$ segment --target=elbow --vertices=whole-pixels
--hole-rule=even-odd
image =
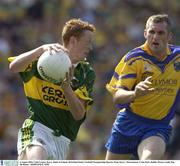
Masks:
[[[128,102],[125,100],[126,99],[120,96],[116,97],[118,96],[114,96],[113,98],[113,102],[115,105],[118,104],[126,104]]]
[[[121,104],[121,101],[119,100],[115,97],[113,97],[113,102],[116,106],[116,104]]]
[[[120,101],[116,94],[116,93],[112,96],[112,100],[115,105],[118,104],[120,104]]]
[[[15,72],[14,65],[13,67],[12,63],[9,64],[9,69],[11,72]]]
[[[15,65],[12,63],[9,64],[9,69],[11,72],[16,73],[20,72],[16,66],[17,65]]]

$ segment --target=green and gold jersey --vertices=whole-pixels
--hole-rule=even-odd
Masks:
[[[169,120],[173,117],[176,106],[179,101],[180,103],[180,89],[179,91],[180,85],[180,47],[172,45],[169,45],[167,52],[167,57],[163,61],[159,61],[153,56],[148,48],[146,43],[140,47],[136,48],[125,55],[119,63],[116,68],[113,76],[109,84],[107,84],[107,89],[112,93],[116,92],[119,88],[123,88],[129,90],[134,90],[135,86],[141,81],[142,81],[149,76],[152,76],[152,85],[155,89],[155,91],[144,96],[140,97],[133,102],[125,105],[119,105],[119,107],[123,107],[132,112],[146,118],[158,120],[165,120],[163,119]]]
[[[37,70],[37,61],[31,64],[25,71],[20,73],[20,75],[23,81],[25,94],[27,98],[27,102],[28,110],[30,113],[30,119],[37,121],[54,130],[54,131],[58,131],[58,135],[63,135],[70,139],[71,141],[75,140],[80,126],[85,119],[85,116],[82,120],[76,121],[73,117],[69,110],[63,91],[60,86],[46,81],[41,78]],[[74,76],[72,82],[72,88],[76,95],[80,98],[86,101],[87,105],[86,110],[90,110],[89,109],[93,102],[92,95],[93,86],[95,78],[95,73],[88,62],[82,61],[75,66],[74,72]],[[9,58],[10,62],[14,58]]]

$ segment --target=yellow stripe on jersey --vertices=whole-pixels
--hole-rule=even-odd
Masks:
[[[125,61],[125,56],[119,63],[115,69],[115,71],[113,76],[109,84],[106,85],[107,90],[111,92],[111,93],[115,93],[119,88],[123,88],[131,90],[136,81],[136,70],[135,66],[131,65],[133,66],[128,66],[128,64],[123,62]]]
[[[39,79],[35,76],[31,78],[31,80],[25,83],[24,82],[24,87],[25,95],[28,97],[38,100],[42,100],[43,103],[47,105],[65,110],[69,110],[67,103],[67,102],[65,99],[64,93],[61,87],[52,83]],[[90,102],[92,102],[92,100],[89,96],[88,98],[88,93],[85,87],[84,87],[77,89],[75,92],[78,97],[86,101],[87,101],[87,109],[89,109]]]
[[[79,98],[85,100],[87,104],[86,105],[86,110],[89,110],[90,109],[90,105],[92,105],[93,100],[88,96],[88,92],[85,86],[84,86],[80,88],[75,91],[75,93],[78,97],[79,95]]]
[[[28,97],[38,100],[42,100],[43,103],[50,106],[57,108],[63,109],[64,110],[68,110],[67,101],[66,103],[65,97],[62,90],[59,86],[49,82],[39,79],[35,76],[31,78],[31,80],[26,83],[24,83],[24,87],[25,95]]]
[[[13,62],[11,61],[15,60],[16,57],[9,57],[8,60],[9,62]]]
[[[10,63],[16,59],[16,56],[12,57],[10,57],[8,58],[8,62],[10,62]],[[31,69],[32,65],[32,63],[28,65],[24,70],[25,71],[27,71]]]

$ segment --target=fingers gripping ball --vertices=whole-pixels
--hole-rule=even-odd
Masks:
[[[52,53],[51,55],[49,51],[44,52],[40,57],[37,64],[37,69],[41,77],[45,80],[50,82],[59,84],[60,83],[64,80],[65,77],[67,72],[68,72],[70,67],[72,66],[71,61],[68,55],[68,54],[61,50],[62,51]]]

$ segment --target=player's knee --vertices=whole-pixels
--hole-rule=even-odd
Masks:
[[[164,140],[162,138],[155,136],[151,136],[153,137],[150,137],[142,141],[138,147],[138,151],[139,159],[144,160],[157,160],[162,159],[163,156],[165,152],[165,148],[166,146]]]
[[[140,160],[158,160],[162,159],[162,158],[164,154],[164,152],[162,151],[152,151],[147,150],[143,151],[143,152],[139,157]]]
[[[26,152],[27,160],[47,160],[48,156],[45,149],[43,147],[39,146],[31,146],[26,148]]]

